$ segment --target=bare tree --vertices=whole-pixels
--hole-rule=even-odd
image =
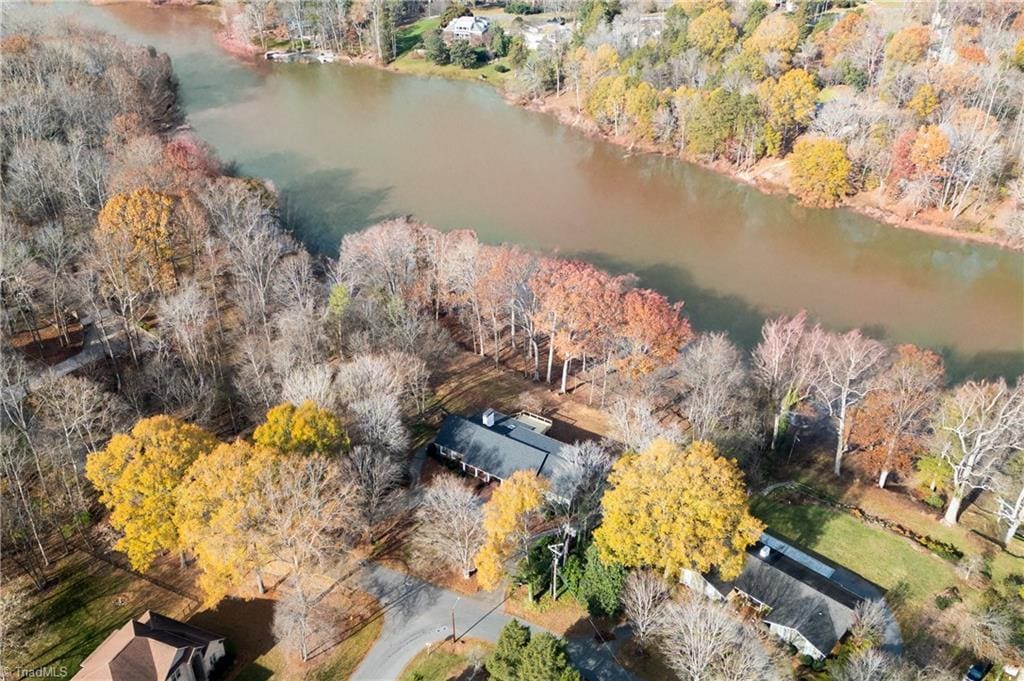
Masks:
[[[652,639],[660,630],[664,619],[664,607],[670,593],[665,582],[654,570],[637,570],[630,573],[626,580],[620,597],[625,615],[631,624],[633,638],[641,651],[645,650]]]
[[[253,511],[263,522],[257,530],[257,539],[262,551],[287,565],[290,570],[289,580],[292,588],[306,598],[311,594],[316,577],[328,570],[342,557],[348,545],[347,533],[359,516],[357,488],[349,480],[340,462],[316,455],[308,457],[284,457],[260,473],[251,502]]]
[[[416,515],[418,524],[415,540],[419,553],[451,568],[460,570],[464,578],[468,578],[473,568],[475,555],[484,542],[485,534],[482,523],[482,500],[459,478],[449,473],[437,477],[425,491]]]
[[[45,375],[32,393],[31,401],[35,407],[41,429],[48,439],[48,446],[43,449],[61,480],[71,508],[81,510],[87,506],[87,498],[83,488],[80,472],[86,452],[98,450],[125,414],[124,403],[118,398],[105,392],[99,385],[86,379],[69,375],[61,376],[51,373]]]
[[[1008,547],[1024,520],[1024,453],[1019,452],[1014,455],[1002,466],[995,484],[995,489],[997,501],[997,519],[1008,526],[1004,538],[1004,546]]]
[[[388,454],[364,445],[360,445],[353,448],[348,457],[358,489],[358,504],[360,509],[365,540],[371,544],[374,540],[374,528],[396,507],[401,491],[400,485],[403,475],[402,467]]]
[[[962,605],[950,611],[951,624],[958,633],[964,646],[973,651],[975,655],[982,659],[999,659],[1011,649],[1014,635],[1014,625],[1004,610],[989,608],[973,614]]]
[[[322,362],[326,354],[326,339],[322,323],[322,313],[314,306],[292,306],[276,310],[271,317],[271,325],[274,332],[272,338],[274,362],[278,374],[282,376],[297,367],[306,367]]]
[[[1009,386],[1001,377],[998,381],[969,381],[959,386],[947,399],[934,426],[938,440],[938,454],[951,468],[951,497],[942,523],[949,525],[956,524],[964,498],[973,490],[990,486],[995,471],[1004,463],[1011,453],[1024,447],[1024,380],[1019,379],[1015,388]]]
[[[393,371],[400,377],[403,388],[403,393],[412,401],[417,413],[422,414],[426,407],[426,403],[430,390],[429,384],[431,373],[426,361],[421,357],[400,352],[388,355],[388,361]]]
[[[814,387],[834,423],[837,441],[834,457],[834,474],[840,476],[842,461],[847,449],[848,433],[848,418],[851,408],[862,400],[873,387],[872,380],[887,352],[883,344],[862,335],[860,331],[855,329],[844,334],[829,334],[820,355],[821,379]]]
[[[148,312],[149,298],[147,294],[151,288],[132,273],[129,264],[132,260],[132,246],[126,239],[110,238],[97,234],[85,258],[87,271],[83,274],[85,285],[95,288],[98,299],[102,301],[120,318],[132,358],[137,365],[140,361],[141,351],[139,344],[139,325]]]
[[[783,317],[765,322],[762,328],[762,340],[753,352],[753,374],[764,390],[773,409],[770,449],[774,451],[777,446],[781,429],[791,411],[810,396],[818,380],[820,365],[819,357],[826,343],[826,333],[819,327],[807,328],[807,313],[802,311],[791,318]]]
[[[284,376],[281,387],[281,401],[296,404],[301,404],[309,399],[322,408],[333,409],[337,406],[337,395],[335,390],[333,370],[327,365],[322,363],[309,366],[302,366],[294,368]]]
[[[229,185],[215,188],[202,198],[212,216],[216,229],[228,245],[233,257],[229,261],[234,280],[235,301],[242,312],[241,319],[247,324],[254,320],[262,322],[265,334],[269,336],[270,312],[275,274],[278,265],[286,253],[296,249],[295,243],[280,232],[275,218],[261,198],[247,187]]]
[[[42,540],[45,530],[45,519],[40,508],[31,497],[32,491],[30,484],[33,474],[29,469],[30,458],[21,438],[9,429],[0,431],[0,471],[8,483],[0,487],[0,500],[4,511],[0,516],[0,550],[27,573],[37,589],[43,589],[46,583],[46,569],[51,562]],[[39,477],[38,483],[45,491],[45,478]]]
[[[278,402],[280,391],[278,380],[272,361],[272,350],[269,343],[263,334],[258,332],[243,334],[235,343],[235,353],[232,379],[235,390],[252,412],[262,413]]]
[[[669,664],[682,678],[697,681],[710,678],[723,681],[744,681],[748,679],[770,680],[783,678],[778,665],[761,639],[750,624],[745,623],[724,604],[697,597],[692,597],[681,603],[669,602],[665,605],[662,630],[659,636],[659,647]]]
[[[378,291],[388,298],[407,299],[420,275],[417,247],[421,238],[422,225],[407,218],[400,218],[380,223],[358,233],[347,235],[342,240],[338,262],[338,270],[341,280],[348,284],[351,291],[362,289]]]
[[[42,265],[48,279],[46,289],[50,304],[52,318],[65,344],[70,341],[67,330],[66,308],[77,297],[74,293],[73,280],[73,269],[75,261],[84,249],[80,239],[69,233],[62,223],[50,223],[33,234],[33,250],[37,262]]]
[[[212,303],[196,282],[190,279],[182,284],[171,294],[161,299],[157,305],[157,314],[162,336],[169,342],[190,372],[200,378],[207,374],[206,368],[212,360],[210,353],[212,343],[209,325],[213,317]]]
[[[351,435],[354,443],[369,445],[391,454],[404,453],[409,447],[409,435],[401,420],[401,408],[395,395],[381,394],[367,394],[364,398],[349,404],[348,409],[352,419]]]
[[[911,676],[897,660],[873,647],[853,654],[843,665],[839,665],[831,677],[836,681],[910,681]]]
[[[337,373],[336,388],[340,400],[345,403],[355,402],[372,395],[385,395],[399,397],[404,391],[403,379],[397,363],[384,356],[383,355],[359,355],[340,366]]]
[[[25,592],[7,578],[0,583],[0,659],[5,660],[5,665],[19,658],[20,654],[31,639],[31,623],[30,612]]]
[[[612,437],[620,442],[630,451],[642,451],[656,439],[660,438],[678,442],[682,439],[681,433],[673,426],[665,426],[654,415],[651,406],[647,400],[640,398],[624,398],[615,403],[610,411]]]
[[[747,391],[747,375],[741,351],[723,333],[704,334],[684,348],[677,363],[678,376],[685,388],[682,398],[683,411],[689,425],[689,433],[694,440],[709,440],[722,429],[733,426],[749,403]]]
[[[889,623],[890,616],[885,601],[881,599],[866,599],[857,604],[854,610],[854,616],[851,631],[856,640],[877,646],[883,642],[886,628]]]
[[[298,653],[303,662],[309,661],[314,641],[318,634],[322,635],[324,627],[329,624],[329,620],[322,611],[323,607],[312,595],[300,589],[291,588],[274,604],[273,631],[275,640],[286,648]]]
[[[565,501],[565,512],[577,524],[581,526],[584,534],[590,526],[592,519],[598,514],[607,476],[611,468],[612,460],[606,444],[599,441],[590,440],[576,442],[561,448],[560,454],[569,464],[558,472],[552,482],[552,486]]]

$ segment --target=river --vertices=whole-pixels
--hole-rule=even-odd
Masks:
[[[685,303],[684,311],[698,330],[726,330],[745,348],[755,344],[764,317],[806,309],[830,328],[860,327],[875,337],[929,346],[942,352],[952,378],[1024,372],[1024,257],[1018,253],[887,226],[850,211],[808,209],[788,197],[768,195],[692,164],[654,155],[635,154],[560,125],[552,117],[508,106],[489,85],[401,75],[361,66],[247,64],[226,54],[215,43],[216,20],[212,11],[136,4],[96,7],[67,3],[30,11],[50,17],[71,17],[170,54],[180,83],[180,100],[196,133],[241,173],[269,178],[286,198],[289,225],[312,251],[335,255],[341,236],[390,216],[408,213],[439,228],[474,228],[484,241],[512,243],[587,260],[617,272],[635,272],[642,283]]]

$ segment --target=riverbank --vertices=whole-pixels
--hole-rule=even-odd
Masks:
[[[366,65],[392,72],[418,76],[435,76],[451,80],[465,80],[490,84],[513,106],[550,115],[564,125],[574,128],[589,136],[628,149],[630,153],[650,153],[681,160],[744,184],[766,194],[789,194],[788,168],[784,159],[774,158],[763,159],[750,168],[738,168],[722,160],[710,162],[650,143],[626,137],[603,133],[592,120],[578,112],[573,96],[569,92],[559,96],[550,95],[539,100],[519,101],[509,96],[502,86],[512,72],[497,72],[493,61],[467,70],[451,65],[438,66],[429,62],[414,50],[419,31],[429,20],[421,20],[402,27],[399,32],[400,54],[396,61],[383,65],[370,58],[340,57],[336,63]],[[917,210],[893,201],[880,188],[846,197],[841,207],[897,229],[919,232],[967,243],[982,244],[1016,252],[1024,252],[1024,241],[1013,243],[999,231],[998,225],[1004,224],[1015,214],[1011,199],[974,206],[957,216],[935,209]],[[216,43],[226,52],[241,59],[262,60],[263,48],[248,41],[245,18],[238,0],[221,0],[213,6],[219,8],[218,20],[222,28],[215,36]],[[209,5],[212,0],[167,0],[168,4],[188,5],[193,4]],[[119,0],[143,4],[155,4],[150,0]],[[98,5],[118,0],[90,0]]]
[[[769,194],[789,194],[788,171],[786,160],[778,158],[764,158],[749,168],[739,168],[723,160],[708,161],[645,141],[625,136],[617,136],[602,132],[595,122],[578,111],[571,93],[566,92],[559,96],[551,95],[537,100],[519,101],[503,92],[503,97],[509,104],[553,116],[561,123],[574,128],[587,135],[628,149],[630,153],[651,153],[679,159],[725,176]],[[951,216],[935,209],[923,210],[908,214],[905,208],[887,199],[882,190],[877,189],[846,197],[838,208],[848,209],[895,228],[912,230],[967,242],[979,243],[1024,253],[1024,242],[1013,244],[1006,238],[980,231],[968,231],[950,226]],[[1013,210],[997,206],[992,208],[995,213]]]

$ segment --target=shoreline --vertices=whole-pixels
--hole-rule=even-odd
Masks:
[[[792,196],[785,181],[770,175],[769,171],[784,165],[783,158],[763,159],[752,168],[740,169],[726,162],[707,161],[687,156],[651,143],[624,137],[616,137],[600,131],[595,123],[552,95],[536,100],[518,101],[511,97],[495,83],[471,78],[460,78],[439,74],[431,74],[436,77],[482,83],[494,88],[507,105],[551,116],[561,124],[574,129],[593,139],[599,139],[623,148],[630,153],[656,154],[701,167],[767,194]],[[846,197],[839,205],[824,210],[846,209],[895,229],[910,230],[970,244],[991,246],[1010,251],[1024,252],[1024,243],[1014,244],[1006,239],[978,231],[962,231],[950,226],[914,216],[901,215],[895,210],[877,205],[879,189]],[[233,14],[239,10],[236,2],[219,2],[221,30],[215,34],[216,43],[227,53],[239,59],[257,61],[263,49],[238,36],[232,29]],[[380,64],[374,59],[339,55],[336,64],[369,66],[394,73],[419,76],[388,64]],[[163,4],[175,6],[210,5],[202,0],[164,0]],[[152,0],[89,0],[96,4],[123,2],[141,2],[152,4]],[[569,96],[567,92],[560,96],[563,100]]]
[[[588,137],[601,140],[623,148],[632,153],[655,154],[692,164],[768,194],[792,196],[785,183],[767,176],[763,171],[764,166],[779,166],[784,159],[764,159],[765,163],[755,164],[753,169],[739,169],[725,162],[711,162],[686,156],[651,143],[607,134],[599,130],[593,121],[565,106],[558,103],[553,95],[537,100],[519,102],[502,92],[498,92],[508,105],[552,116],[561,124],[579,131]],[[894,211],[870,204],[875,197],[875,191],[846,197],[839,205],[824,210],[846,209],[895,229],[910,230],[967,243],[987,245],[1011,251],[1024,252],[1024,244],[1015,245],[1005,239],[979,232],[967,232],[929,221],[902,216]],[[762,171],[755,170],[762,165]]]

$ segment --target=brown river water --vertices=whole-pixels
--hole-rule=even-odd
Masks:
[[[893,228],[847,210],[820,210],[801,207],[788,197],[770,195],[688,163],[653,155],[634,154],[561,125],[551,117],[510,106],[488,85],[400,75],[364,66],[251,64],[233,58],[217,47],[215,13],[203,10],[133,4],[99,7],[59,2],[43,8],[7,7],[6,31],[31,17],[69,18],[104,29],[131,42],[152,45],[171,56],[180,84],[180,99],[194,130],[241,173],[269,178],[286,198],[289,225],[312,250],[335,256],[341,236],[392,215],[409,214],[441,228],[473,228],[484,241],[510,243],[588,260],[613,271],[638,273],[641,283],[685,303],[685,312],[698,330],[726,330],[746,348],[755,343],[764,317],[806,309],[826,325],[839,329],[860,326],[875,337],[930,346],[943,352],[952,378],[1024,372],[1024,257],[1019,253]]]

